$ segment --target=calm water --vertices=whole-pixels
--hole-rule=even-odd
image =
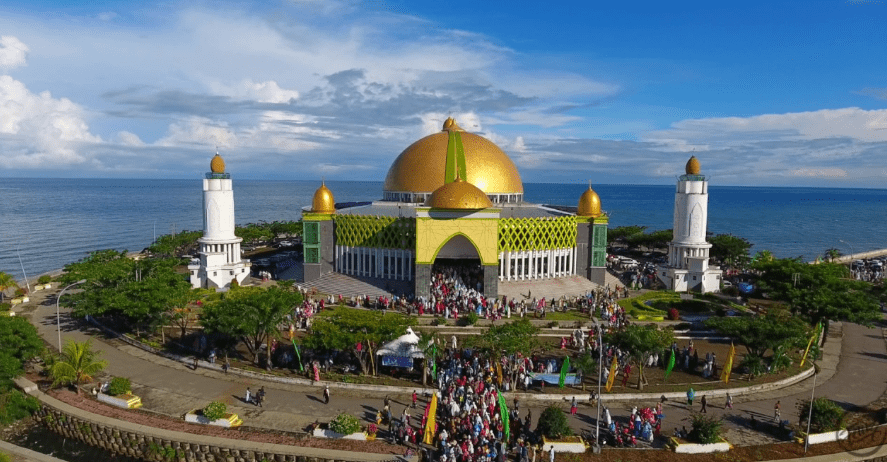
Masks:
[[[19,255],[30,278],[82,259],[90,250],[111,248],[138,251],[149,245],[154,236],[177,231],[202,229],[202,180],[28,179],[0,179],[0,269],[22,279]],[[887,248],[887,232],[883,223],[887,214],[887,190],[809,188],[733,187],[710,186],[709,232],[730,233],[747,238],[755,244],[753,251],[768,249],[779,257],[802,256],[811,259],[834,246],[845,253]],[[234,178],[237,223],[299,219],[302,206],[309,205],[318,181],[261,181],[239,180]],[[611,226],[644,225],[652,230],[671,228],[675,186],[595,185],[604,209],[611,215]],[[530,202],[574,206],[586,185],[525,184],[525,199]],[[338,202],[369,200],[381,197],[382,182],[327,182]]]

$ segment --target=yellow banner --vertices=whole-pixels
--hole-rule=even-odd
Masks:
[[[436,417],[437,395],[436,393],[432,393],[432,398],[428,408],[427,419],[424,434],[423,442],[429,445],[433,445],[434,434],[436,427]]]
[[[501,364],[502,363],[498,362],[496,364],[496,370],[498,382],[498,385],[501,386],[503,382],[503,374]]]
[[[814,333],[811,337],[809,341],[804,354],[800,363],[800,367],[803,367],[805,363],[809,353],[811,347],[813,342],[817,336],[817,333]]]
[[[729,353],[727,361],[725,365],[721,376],[721,380],[725,383],[729,383],[730,375],[732,371],[733,360],[735,355],[735,347],[731,342],[731,349]]]
[[[608,378],[606,385],[606,391],[609,392],[614,384],[616,373],[617,365],[618,367],[616,356],[614,355],[611,365]]]

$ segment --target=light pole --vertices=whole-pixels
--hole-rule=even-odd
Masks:
[[[598,336],[599,362],[598,379],[597,402],[597,419],[596,417],[595,447],[599,447],[600,442],[599,433],[599,425],[601,417],[601,405],[602,397],[601,393],[602,371],[603,344],[602,343],[602,326],[598,324],[597,326]]]
[[[813,366],[814,366],[813,383],[813,388],[811,392],[811,397],[808,417],[807,434],[805,441],[805,445],[804,450],[806,455],[809,445],[809,438],[812,419],[812,414],[814,403],[816,380],[817,373],[819,368],[814,361]]]
[[[850,276],[852,280],[853,277],[853,272],[852,274],[853,268],[853,256],[854,252],[852,246],[847,242],[841,239],[838,241],[847,245],[851,252],[851,253],[848,258],[848,268],[849,268],[851,272]]]
[[[62,350],[60,330],[60,300],[64,292],[68,289],[76,285],[82,284],[86,282],[86,279],[83,279],[67,286],[60,291],[57,297],[57,321],[58,343],[58,347],[60,354]]]

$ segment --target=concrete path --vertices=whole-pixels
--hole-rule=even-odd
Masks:
[[[199,368],[196,372],[179,363],[156,356],[127,345],[115,347],[101,333],[90,327],[72,322],[66,309],[62,314],[62,340],[71,339],[82,341],[92,338],[94,347],[103,352],[103,358],[109,361],[108,374],[132,379],[134,392],[142,397],[145,408],[173,416],[178,416],[215,400],[225,401],[249,426],[298,431],[316,420],[327,421],[342,411],[363,417],[371,417],[382,404],[383,393],[371,393],[335,389],[329,406],[322,404],[320,387],[268,383]],[[823,362],[816,394],[834,399],[846,406],[864,406],[880,397],[887,387],[887,351],[881,328],[871,329],[851,324],[843,324],[843,337],[840,329],[832,329],[826,348],[840,346],[841,361]],[[723,410],[723,399],[709,401],[709,414],[726,418],[727,438],[736,445],[760,444],[774,441],[770,436],[748,430],[748,416],[755,415],[758,420],[772,419],[773,405],[777,399],[781,399],[783,419],[797,422],[795,405],[798,400],[808,399],[813,381],[809,379],[785,389],[744,398],[736,397],[734,410]],[[55,309],[54,304],[42,304],[31,315],[32,322],[37,326],[39,334],[53,345],[57,342]],[[685,402],[668,401],[664,410],[666,417],[662,432],[671,433],[675,427],[688,426],[691,412]],[[596,409],[583,404],[578,415],[570,417],[570,423],[577,430],[594,429]],[[265,386],[268,394],[265,406],[260,408],[244,403],[241,399],[247,386],[254,391]],[[630,412],[630,405],[625,403],[613,405],[610,410],[614,418],[625,418]],[[392,412],[399,417],[409,397],[405,395],[393,396]],[[533,408],[533,415],[539,417],[542,404],[522,403],[521,416],[525,415],[527,406]],[[421,419],[421,408],[408,410],[414,423]],[[653,406],[655,402],[637,403],[638,407]],[[698,412],[700,393],[694,407]]]

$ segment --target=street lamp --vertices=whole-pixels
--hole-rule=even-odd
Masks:
[[[816,379],[819,368],[814,361],[813,387],[811,393],[811,397],[808,417],[807,434],[805,440],[805,444],[804,451],[806,455],[809,445],[809,438],[812,419],[812,414],[814,403],[815,389],[816,383]]]
[[[597,324],[599,357],[598,383],[597,398],[597,419],[596,417],[595,447],[599,447],[600,442],[599,433],[599,425],[601,417],[601,405],[602,397],[601,393],[603,348],[602,337],[602,325],[595,323]]]
[[[60,305],[59,307],[60,300],[64,292],[68,289],[76,285],[82,284],[86,282],[86,279],[83,279],[67,286],[60,291],[57,297],[57,304],[56,302],[57,310],[57,321],[58,343],[58,347],[60,354],[62,350],[60,330]]]
[[[852,246],[847,242],[839,238],[839,242],[846,244],[850,250],[851,254],[849,255],[848,262],[848,268],[850,269],[851,273],[851,279],[853,276],[852,272],[853,268],[852,264],[853,260],[853,256],[854,252]]]

